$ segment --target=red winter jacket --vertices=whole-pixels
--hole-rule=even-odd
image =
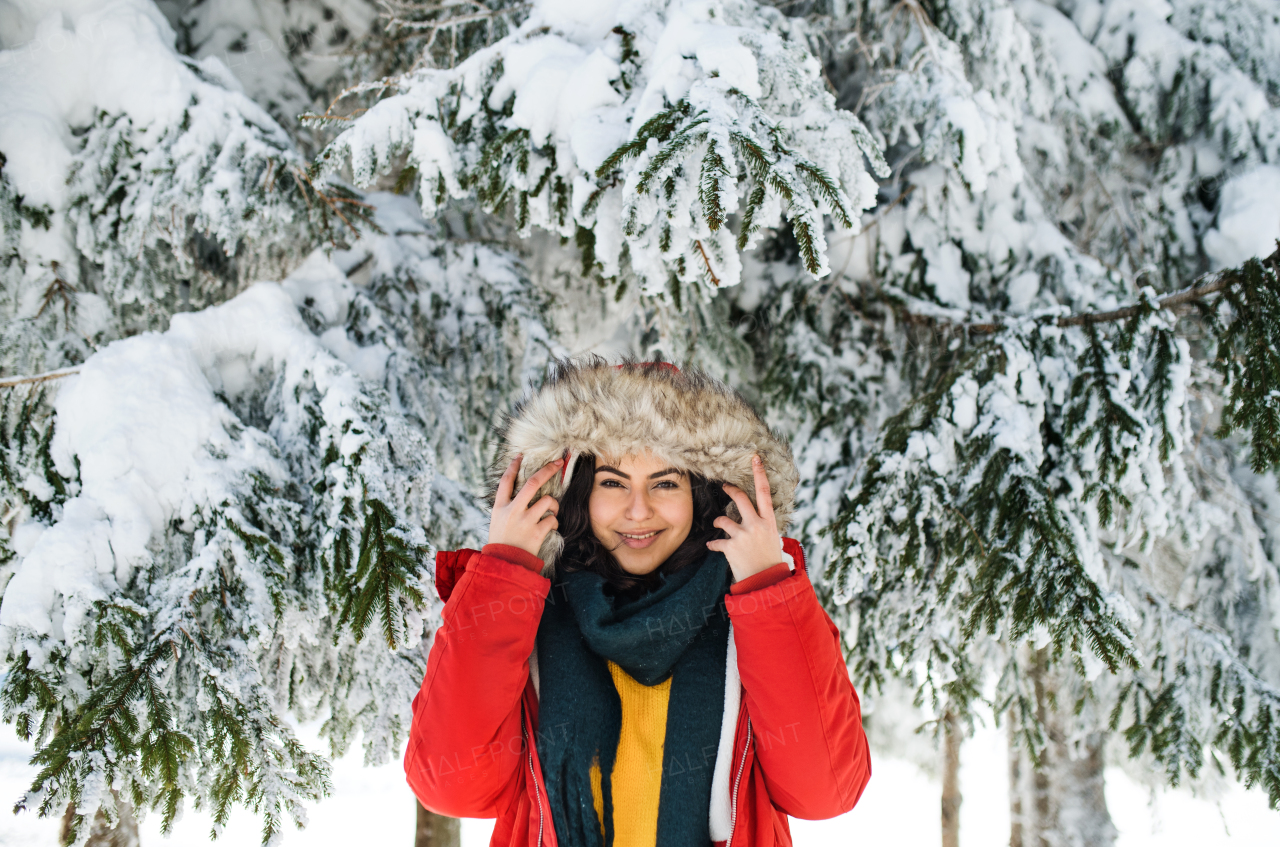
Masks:
[[[784,563],[733,585],[726,601],[731,627],[726,698],[727,709],[710,812],[715,847],[791,847],[788,817],[826,819],[853,809],[871,774],[869,752],[861,722],[860,705],[843,658],[838,630],[816,598],[797,541],[785,537],[784,550],[797,565],[793,571]],[[437,554],[437,587],[446,604],[430,650],[426,677],[413,705],[414,713],[405,764],[409,784],[425,808],[452,817],[497,817],[490,847],[556,847],[537,750],[538,698],[530,660],[550,581],[539,573],[541,559],[506,545],[486,545],[484,551],[462,550]]]

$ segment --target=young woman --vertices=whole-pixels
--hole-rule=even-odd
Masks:
[[[852,809],[871,774],[857,695],[849,680],[836,627],[817,601],[797,542],[780,534],[792,512],[798,475],[790,451],[742,397],[713,378],[660,363],[609,365],[599,359],[561,366],[541,390],[520,404],[504,426],[506,448],[494,490],[489,542],[481,549],[438,554],[436,584],[445,605],[415,709],[405,764],[410,785],[425,808],[454,817],[497,817],[491,845],[534,847],[768,847],[792,844],[786,815],[815,820]]]

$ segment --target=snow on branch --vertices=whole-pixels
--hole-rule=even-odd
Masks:
[[[450,70],[421,70],[392,81],[397,92],[369,109],[321,154],[331,170],[349,163],[357,184],[366,185],[398,166],[412,174],[426,215],[433,214],[447,199],[475,196],[489,212],[508,211],[523,232],[536,225],[576,241],[586,266],[609,278],[636,275],[647,293],[679,301],[685,288],[704,293],[740,281],[740,252],[786,217],[795,233],[807,273],[820,278],[828,272],[824,215],[855,229],[862,210],[874,205],[877,186],[863,162],[885,174],[879,148],[855,116],[837,108],[816,60],[803,46],[798,23],[749,0],[703,3],[684,0],[649,0],[630,6],[573,10],[553,3],[533,3],[528,17],[516,31]]]
[[[328,763],[299,745],[275,711],[276,673],[288,674],[297,644],[341,640],[323,605],[368,592],[369,574],[345,566],[353,558],[399,572],[379,586],[381,627],[395,648],[421,629],[423,529],[411,516],[416,479],[428,470],[391,457],[420,457],[407,428],[388,418],[357,377],[307,330],[287,289],[263,282],[218,308],[174,316],[167,333],[142,335],[112,344],[89,359],[56,395],[54,437],[28,440],[61,484],[26,487],[53,505],[49,521],[27,520],[13,532],[17,561],[0,607],[0,648],[13,662],[1,693],[6,718],[36,737],[41,770],[28,801],[49,814],[70,802],[89,813],[110,798],[86,793],[86,786],[116,783],[141,806],[162,806],[167,827],[185,790],[194,790],[222,822],[232,802],[247,802],[263,810],[268,834],[280,827],[280,816],[326,791]],[[379,536],[398,545],[392,563],[360,533],[367,507],[379,510]],[[421,675],[415,640],[400,654],[405,680]],[[253,408],[275,408],[273,425],[264,430],[246,421]],[[170,772],[133,765],[150,760],[171,761]],[[279,663],[262,664],[262,653],[279,649]],[[348,637],[341,652],[359,654],[357,643]],[[199,770],[204,779],[179,777]]]
[[[1251,463],[1257,473],[1280,465],[1280,352],[1280,249],[1264,259],[1250,259],[1238,268],[1230,268],[1210,274],[1178,292],[1157,299],[1147,288],[1147,301],[1113,310],[1056,317],[1052,324],[1061,329],[1084,328],[1095,352],[1100,348],[1098,328],[1106,324],[1126,322],[1119,332],[1119,347],[1123,352],[1133,348],[1140,325],[1159,332],[1160,323],[1144,323],[1144,319],[1158,313],[1171,313],[1180,306],[1196,305],[1212,331],[1215,349],[1211,365],[1224,376],[1226,396],[1219,436],[1223,437],[1240,428],[1251,431]],[[998,324],[965,325],[971,332],[995,333],[1009,328]],[[1215,306],[1203,302],[1214,293],[1222,296]],[[1153,363],[1158,371],[1166,366],[1168,356]],[[1153,337],[1150,341],[1168,346],[1170,340]],[[1172,442],[1165,440],[1161,456],[1166,455]]]
[[[5,367],[31,372],[73,364],[112,338],[164,326],[170,313],[216,303],[251,279],[278,278],[308,252],[318,236],[342,241],[362,212],[353,193],[341,184],[311,177],[292,137],[249,97],[217,57],[196,61],[178,52],[170,23],[150,0],[81,3],[75,10],[31,19],[32,38],[18,41],[0,57],[0,281],[11,297],[0,342]],[[28,288],[42,292],[43,306],[33,315],[22,311]],[[23,32],[23,12],[15,11],[14,31]],[[63,308],[47,308],[56,298]]]
[[[1280,806],[1280,689],[1263,679],[1243,661],[1227,634],[1170,603],[1131,569],[1123,569],[1121,576],[1126,594],[1145,607],[1145,616],[1150,618],[1151,641],[1159,645],[1159,654],[1146,673],[1137,674],[1122,686],[1110,716],[1110,729],[1121,731],[1133,757],[1147,752],[1163,765],[1170,783],[1177,786],[1185,776],[1195,780],[1207,760],[1206,749],[1212,746],[1224,751],[1246,785],[1261,785],[1272,807]]]
[[[1078,738],[1107,733],[1105,714],[1127,684],[1124,724],[1157,776],[1186,778],[1193,764],[1231,758],[1242,780],[1272,789],[1279,759],[1273,691],[1277,680],[1276,472],[1280,464],[1280,287],[1276,249],[1280,113],[1274,98],[1278,25],[1259,3],[1198,0],[1156,6],[956,0],[930,4],[869,0],[846,14],[835,6],[808,7],[833,85],[885,150],[893,173],[881,183],[881,203],[856,237],[832,238],[833,283],[814,287],[776,247],[734,326],[765,370],[771,414],[793,431],[806,505],[798,518],[827,568],[820,590],[846,634],[850,669],[866,684],[896,675],[938,713],[965,714],[975,699],[1012,714],[1035,762],[1050,728],[1069,724]],[[1124,585],[1138,559],[1156,571],[1150,589],[1186,619],[1170,617]],[[1033,688],[1028,677],[1048,667],[1070,679],[1071,697]],[[1220,629],[1222,651],[1205,650],[1206,634]]]
[[[1055,319],[1058,327],[1085,326],[1126,320],[1147,313],[1153,308],[1170,310],[1202,300],[1210,295],[1241,282],[1239,269],[1226,269],[1206,274],[1188,286],[1174,293],[1149,301],[1109,310],[1060,316]],[[986,322],[963,324],[964,329],[977,334],[988,334],[998,332],[1005,325],[998,323]],[[1280,248],[1265,259],[1258,260],[1262,265],[1274,267],[1280,265]]]

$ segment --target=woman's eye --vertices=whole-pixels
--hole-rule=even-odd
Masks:
[[[659,483],[656,487],[679,488],[678,484],[670,480],[666,480]]]
[[[615,487],[620,488],[624,487],[616,480],[612,479],[605,479],[600,483],[601,487]]]

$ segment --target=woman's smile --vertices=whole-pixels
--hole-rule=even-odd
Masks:
[[[633,534],[618,532],[627,546],[636,549],[647,547],[654,542],[663,530],[651,530],[646,532]]]

